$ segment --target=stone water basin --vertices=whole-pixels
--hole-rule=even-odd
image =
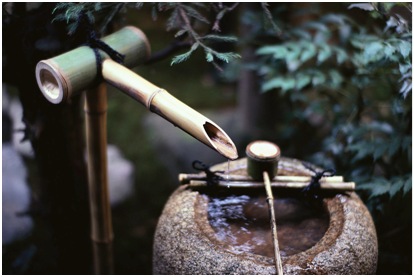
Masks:
[[[194,190],[185,185],[179,187],[170,197],[158,222],[154,240],[153,274],[276,274],[266,199],[264,189],[202,189]],[[325,194],[323,200],[308,202],[298,196],[298,191],[273,189],[276,221],[284,274],[375,274],[378,257],[378,248],[375,228],[369,212],[356,193]],[[311,172],[302,165],[300,161],[282,157],[278,166],[278,175],[293,175],[312,176]],[[230,174],[246,174],[246,158],[230,163]],[[213,166],[210,170],[227,170],[227,162]]]

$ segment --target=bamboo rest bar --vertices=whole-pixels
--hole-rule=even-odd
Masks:
[[[270,181],[277,182],[309,182],[313,179],[309,176],[276,176]],[[192,180],[206,181],[206,176],[197,174],[186,174],[182,173],[178,176],[180,184],[188,184]],[[216,174],[227,180],[233,182],[233,181],[244,182],[242,181],[249,182],[254,182],[254,179],[249,176],[239,175],[229,175],[225,174]],[[322,177],[320,182],[327,183],[339,183],[343,182],[343,176],[333,176],[331,177]]]
[[[221,187],[238,188],[255,188],[264,187],[263,182],[245,181],[246,182],[239,181],[241,182],[230,181],[232,182],[224,181],[219,181],[217,186]],[[352,182],[332,183],[320,182],[320,188],[324,190],[350,191],[355,191],[355,184],[356,183]],[[271,182],[270,185],[273,188],[282,188],[301,189],[305,188],[310,182]],[[207,181],[192,180],[188,183],[190,187],[203,187],[207,186]]]

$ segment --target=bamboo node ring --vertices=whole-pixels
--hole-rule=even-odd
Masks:
[[[152,93],[150,97],[148,99],[146,103],[146,107],[147,107],[149,111],[153,111],[151,109],[151,104],[153,100],[157,94],[163,91],[165,91],[164,89],[160,88],[158,89]]]

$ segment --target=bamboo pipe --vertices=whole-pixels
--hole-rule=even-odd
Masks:
[[[279,275],[283,275],[283,272],[279,247],[277,236],[276,219],[274,209],[273,196],[268,173],[264,170],[263,175],[264,185],[266,190],[268,206],[269,214],[271,219],[270,222],[273,241],[275,260],[275,264],[278,276]]]
[[[85,103],[86,136],[87,140],[88,170],[90,206],[91,212],[91,236],[93,244],[94,258],[94,270],[95,274],[113,274],[114,272],[112,247],[113,235],[110,205],[109,200],[107,163],[107,132],[106,128],[107,110],[107,104],[106,83],[101,83],[97,88],[88,90],[86,94]]]
[[[52,103],[57,104],[65,101],[72,96],[92,87],[96,87],[99,83],[97,76],[96,58],[93,50],[88,46],[83,46],[63,54],[47,60],[43,60],[38,63],[36,67],[36,78],[40,89],[46,98]],[[136,27],[128,26],[116,32],[101,39],[112,48],[118,52],[125,55],[124,66],[131,68],[143,63],[149,58],[151,52],[149,43],[144,33]],[[102,60],[107,59],[108,55],[104,51],[99,51]]]
[[[279,183],[288,182],[294,182],[299,183],[306,182],[308,183],[312,181],[312,176],[276,176],[271,180],[274,182],[281,182]],[[192,174],[188,174],[180,173],[178,177],[180,184],[188,184],[191,180],[206,181],[206,175]],[[254,179],[249,176],[239,175],[233,175],[221,174],[217,173],[218,176],[220,176],[228,181],[245,182],[254,182]],[[343,183],[343,176],[333,176],[331,177],[322,177],[319,183]]]
[[[327,183],[320,182],[320,188],[323,190],[346,191],[355,191],[355,182],[342,182],[338,183],[330,182],[325,182]],[[217,186],[221,187],[238,188],[256,188],[263,187],[263,183],[261,182],[247,181],[243,182],[243,181],[238,182],[232,181],[233,182],[223,181],[219,181]],[[271,182],[270,186],[274,188],[282,188],[301,189],[305,188],[310,182]],[[190,187],[202,187],[207,186],[207,182],[198,180],[192,180],[188,183]]]
[[[102,74],[104,79],[147,107],[151,111],[156,113],[232,161],[238,157],[237,150],[234,144],[228,136],[218,125],[181,102],[162,89],[152,84],[126,68],[135,66],[145,61],[149,54],[149,44],[144,34],[138,29],[134,27],[127,27],[115,33],[102,39],[110,46],[119,52],[126,55],[124,63],[126,67],[120,65],[110,59],[106,59],[107,55],[101,51],[102,62]],[[50,102],[58,104],[83,90],[96,85],[97,77],[95,56],[93,51],[88,47],[81,47],[51,59],[39,62],[36,68],[36,76],[38,84],[43,94]]]
[[[164,90],[159,88],[130,70],[107,58],[102,65],[102,74],[105,80],[145,106],[151,111],[159,115],[181,129],[211,148],[215,150],[230,160],[234,160],[238,158],[237,150],[234,144],[226,133],[215,123],[183,103]]]

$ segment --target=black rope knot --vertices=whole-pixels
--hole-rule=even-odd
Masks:
[[[215,172],[210,171],[210,166],[205,165],[204,163],[198,160],[194,160],[192,164],[193,168],[200,171],[204,171],[206,175],[207,183],[208,187],[209,186],[217,185],[219,181],[223,181],[224,180],[221,176],[215,175],[218,173],[224,173],[224,171],[213,171]],[[200,167],[196,167],[196,164],[200,164],[201,165],[201,169]]]
[[[307,163],[306,162],[302,162],[303,165],[308,169],[315,173],[315,174],[316,175],[312,176],[312,180],[309,184],[309,185],[304,188],[301,192],[304,196],[313,196],[314,198],[318,198],[317,194],[320,188],[320,184],[319,182],[322,177],[331,177],[335,175],[337,170],[333,169],[326,169],[320,172],[318,172],[314,169]]]
[[[90,21],[88,15],[81,11],[77,19],[78,27],[85,33],[87,41],[84,45],[91,47],[95,54],[96,60],[97,70],[97,74],[102,78],[102,60],[98,49],[101,49],[109,55],[111,59],[120,64],[123,64],[125,56],[112,48],[104,42],[98,38],[96,33],[93,29]]]

